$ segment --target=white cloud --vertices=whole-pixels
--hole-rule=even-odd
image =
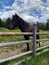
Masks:
[[[11,6],[5,6],[4,4],[4,9],[9,9],[10,8],[11,10]]]
[[[20,14],[20,18],[21,17],[26,21],[31,23],[32,22],[36,23],[37,20],[38,22],[38,17],[36,16],[37,17],[33,16],[30,16],[26,14]]]
[[[49,14],[45,14],[47,15],[41,17],[40,20],[40,22],[46,22],[47,20],[48,18],[49,20]]]
[[[9,17],[13,17],[11,16],[15,14],[15,13],[14,9],[13,11],[10,11],[6,12],[8,11],[3,12],[3,16],[2,14],[1,19],[5,18],[6,19]]]
[[[2,15],[2,12],[0,12],[0,15]]]
[[[20,15],[23,19],[27,21],[30,21],[30,22],[34,21],[35,22],[35,21],[41,21],[42,22],[46,21],[49,18],[49,0],[47,0],[47,2],[45,3],[42,0],[15,0],[14,3],[12,4],[12,6],[6,6],[4,5],[4,8],[6,10],[7,7],[7,9],[10,8],[10,9],[13,9],[10,11],[7,12],[7,11],[3,11],[2,13],[0,12],[1,15],[0,16],[3,19],[4,18],[12,17],[13,14],[17,13],[18,15]],[[42,11],[40,13],[42,15],[39,19],[38,16],[34,12],[33,10]],[[32,12],[32,15],[29,15]],[[5,15],[7,15],[5,16]],[[18,3],[19,2],[19,3]],[[20,3],[21,3],[21,4]],[[19,5],[20,4],[20,5]]]

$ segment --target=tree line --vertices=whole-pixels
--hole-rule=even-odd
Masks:
[[[9,24],[11,20],[9,17],[6,21],[2,21],[0,17],[0,27],[5,27],[6,28]]]
[[[44,30],[49,30],[49,18],[46,23],[42,22],[38,22],[39,28],[39,29]],[[9,17],[6,21],[7,22],[2,21],[0,17],[0,27],[7,27],[9,24],[11,20]]]
[[[49,30],[49,19],[45,22],[38,22],[39,26],[39,29],[44,30]]]

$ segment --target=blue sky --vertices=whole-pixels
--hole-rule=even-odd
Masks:
[[[11,6],[13,4],[14,0],[0,0],[0,10],[5,10],[4,7],[5,6]],[[9,9],[11,8],[7,9],[7,11],[11,10]]]
[[[3,20],[9,18],[7,17],[12,17],[12,15],[14,15],[16,13],[25,20],[29,22],[34,22],[38,21],[42,22],[46,22],[47,19],[49,19],[49,0],[0,0],[0,18],[3,19]]]
[[[2,2],[1,6],[3,4],[7,6],[11,6],[13,4],[14,0],[0,0],[1,4]]]

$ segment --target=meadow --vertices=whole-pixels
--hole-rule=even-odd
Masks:
[[[45,65],[48,65],[49,62],[48,59],[49,60],[49,51],[36,57],[36,59],[30,59],[30,60],[27,60],[20,65],[40,65],[41,64],[41,65],[44,65],[45,64]],[[0,36],[0,43],[2,43],[2,42],[12,42],[12,41],[20,41],[20,40],[24,40],[24,36]],[[13,65],[15,63],[20,60],[23,59],[31,55],[31,54],[27,55],[17,59],[14,59],[14,60],[0,64],[0,65]],[[17,30],[8,30],[8,29],[4,29],[4,28],[0,29],[0,32],[22,32],[18,28]],[[49,36],[48,35],[40,35],[40,37],[42,40],[43,38],[47,38],[48,37],[49,38]],[[32,39],[32,36],[30,36],[30,39]],[[39,30],[43,32],[43,30]],[[44,31],[45,32],[45,31]],[[44,42],[45,43],[45,42]],[[13,47],[13,46],[12,46]],[[11,47],[10,47],[11,48]],[[35,63],[36,62],[36,63]],[[42,64],[41,63],[42,63]],[[46,64],[45,63],[46,63]]]

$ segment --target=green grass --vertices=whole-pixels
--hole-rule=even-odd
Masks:
[[[46,52],[42,54],[41,54],[34,59],[30,59],[25,61],[21,64],[19,65],[49,65],[49,51]]]
[[[0,42],[8,42],[15,41],[24,40],[24,36],[0,36]],[[1,29],[0,32],[22,32],[18,29],[16,30],[12,30],[4,29],[5,30]]]
[[[20,29],[8,30],[10,29],[3,28],[1,30],[0,28],[0,32],[20,32]]]

